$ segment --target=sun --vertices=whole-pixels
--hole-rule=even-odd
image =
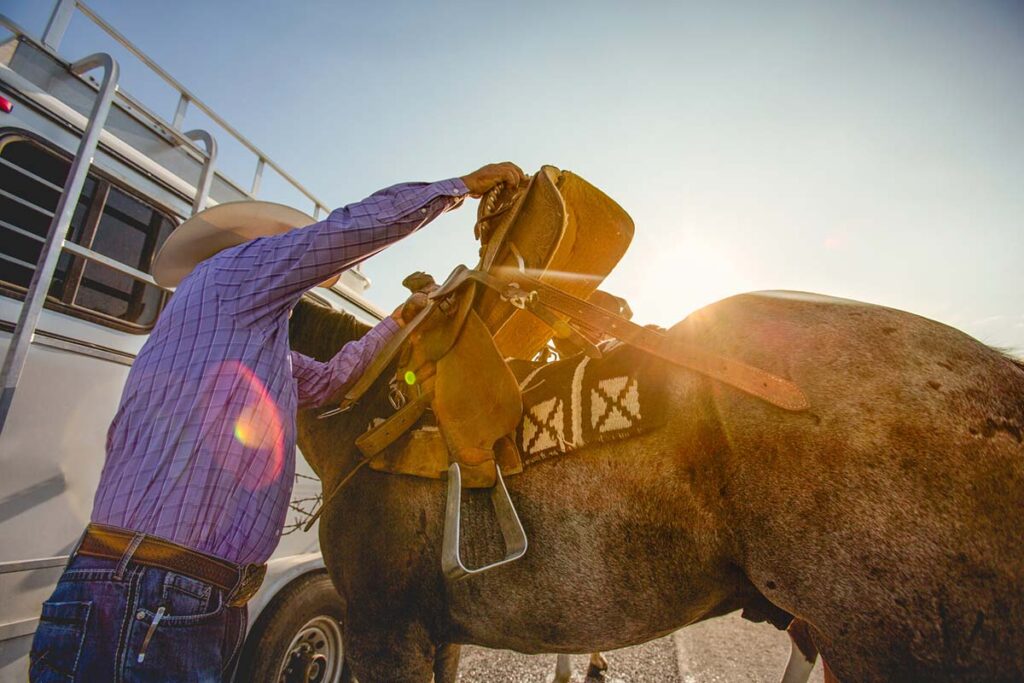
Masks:
[[[655,248],[637,250],[620,267],[603,288],[627,298],[635,314],[634,320],[641,324],[653,323],[669,327],[693,311],[723,298],[752,289],[750,276],[734,256],[710,243],[687,240],[686,244],[672,245],[662,244]]]

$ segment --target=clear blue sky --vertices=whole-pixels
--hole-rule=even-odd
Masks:
[[[714,299],[747,290],[785,288],[815,291],[899,307],[952,324],[989,343],[1024,351],[1024,4],[1012,1],[717,3],[564,2],[446,3],[406,2],[230,2],[89,0],[89,4],[331,204],[344,204],[397,181],[438,179],[463,174],[486,162],[511,159],[530,173],[546,162],[575,171],[606,191],[632,214],[638,226],[633,246],[606,287],[631,299],[638,321],[668,324]],[[473,206],[443,218],[369,263],[373,298],[386,308],[400,301],[403,275],[424,268],[441,280],[457,262],[474,263]],[[176,100],[124,58],[123,85],[170,118]],[[3,0],[4,13],[40,33],[48,10],[43,0]],[[69,57],[108,47],[79,15],[62,50]],[[253,162],[222,142],[225,169],[248,184]],[[291,199],[270,186],[271,198]]]

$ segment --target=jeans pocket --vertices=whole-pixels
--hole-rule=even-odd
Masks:
[[[211,603],[212,587],[207,583],[168,571],[164,577],[160,605],[164,607],[168,615],[183,616],[200,615],[207,612]]]
[[[92,602],[48,602],[43,603],[39,625],[36,631],[30,653],[30,680],[34,683],[44,683],[74,681],[82,648],[85,638]]]
[[[140,608],[133,617],[127,633],[122,672],[123,679],[135,683],[180,680],[219,680],[227,655],[224,646],[228,609],[224,604],[213,611],[200,614],[163,616],[168,613],[162,606],[155,612]]]

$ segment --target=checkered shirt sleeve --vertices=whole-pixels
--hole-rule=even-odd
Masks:
[[[442,213],[460,205],[468,189],[459,178],[431,183],[404,183],[381,190],[364,200],[335,210],[323,221],[279,235],[256,239],[221,252],[212,259],[220,302],[242,322],[250,325],[290,309],[304,292],[332,276],[359,263],[420,228]]]
[[[399,331],[399,325],[393,318],[387,317],[358,340],[347,343],[336,355],[326,362],[321,362],[291,350],[292,372],[297,384],[299,408],[307,408],[319,406],[360,377],[381,349]]]

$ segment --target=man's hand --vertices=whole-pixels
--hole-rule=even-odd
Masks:
[[[510,162],[489,164],[461,178],[469,191],[471,197],[479,198],[500,183],[505,183],[512,187],[517,187],[526,176],[518,166]]]
[[[398,323],[399,327],[403,327],[414,319],[426,306],[428,302],[427,294],[423,292],[416,292],[409,297],[405,302],[396,308],[391,317]]]

